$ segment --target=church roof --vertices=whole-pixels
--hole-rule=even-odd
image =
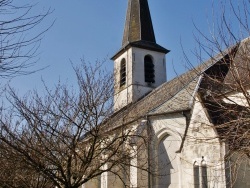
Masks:
[[[229,69],[230,69],[230,62],[233,54],[234,58],[242,65],[242,61],[237,60],[237,56],[241,56],[242,51],[246,48],[246,44],[249,48],[250,44],[249,39],[246,39],[241,42],[240,49],[238,44],[227,49],[198,66],[187,72],[163,84],[146,95],[136,102],[128,105],[113,114],[113,116],[105,123],[113,125],[110,128],[118,127],[125,124],[129,124],[147,116],[152,116],[156,115],[167,114],[184,111],[191,110],[193,106],[193,99],[196,92],[200,92],[202,87],[206,86],[206,76],[208,76],[216,78],[222,76],[225,82],[232,82]],[[149,10],[147,0],[129,0],[129,5],[127,13],[126,23],[123,41],[123,47],[113,58],[120,54],[129,47],[134,46],[148,49],[152,49],[154,48],[159,49],[162,47],[156,44]],[[145,25],[149,28],[147,32],[141,29],[146,28]],[[139,10],[143,10],[145,12],[141,15]],[[140,21],[140,17],[144,20],[145,21]],[[218,89],[225,89],[224,85],[223,88]],[[204,88],[207,92],[208,89]],[[208,114],[212,116],[214,114]]]
[[[168,100],[167,100],[162,104],[147,114],[151,115],[164,114],[173,112],[184,111],[188,110],[192,107],[193,101],[193,97],[196,92],[200,82],[200,79],[196,78],[193,80],[184,87],[184,88],[179,91]]]
[[[168,53],[170,51],[156,43],[154,31],[152,22],[149,8],[147,0],[129,0],[128,5],[125,25],[122,43],[122,48],[110,59],[114,59],[126,50],[131,47],[138,47],[140,48],[152,50],[164,53]]]
[[[205,70],[204,79],[200,85],[199,92],[202,102],[208,113],[206,114],[209,116],[210,120],[216,127],[217,132],[222,138],[233,128],[234,122],[238,120],[239,116],[242,120],[245,114],[248,119],[249,117],[249,112],[248,107],[238,104],[234,102],[230,102],[226,100],[228,95],[239,93],[244,93],[244,89],[249,89],[250,87],[249,69],[250,63],[248,59],[250,50],[250,38],[246,38],[237,45],[232,48],[229,53],[224,56],[225,57],[209,69]],[[243,101],[245,100],[239,97],[238,99]]]
[[[202,90],[208,91],[206,83],[207,79],[206,76],[213,78],[213,74],[217,74],[222,77],[221,71],[224,75],[225,63],[228,68],[225,73],[223,84],[224,82],[223,88],[227,84],[232,80],[229,69],[230,69],[230,62],[233,58],[238,64],[241,69],[245,62],[239,61],[240,56],[250,47],[250,39],[245,39],[239,45],[237,44],[227,49],[198,66],[187,72],[165,83],[153,90],[136,102],[128,105],[113,114],[113,116],[108,120],[107,124],[112,125],[110,128],[118,127],[122,125],[129,124],[136,121],[146,117],[147,116],[152,116],[175,113],[191,110],[193,106],[194,95],[198,92],[202,95]],[[212,120],[215,119],[214,114],[210,113],[208,114]],[[224,92],[228,92],[229,90],[222,88],[218,88]],[[217,88],[219,87],[210,84],[209,87],[211,86]],[[203,104],[209,108],[209,103]],[[244,66],[250,66],[248,64]],[[247,68],[243,68],[244,70]]]
[[[131,123],[147,116],[165,114],[184,111],[193,109],[192,108],[193,97],[199,86],[200,82],[200,76],[213,65],[225,56],[221,54],[210,59],[204,63],[193,69],[163,84],[149,93],[145,96],[136,102],[126,106],[117,112],[109,119],[107,123],[115,126],[119,126]]]

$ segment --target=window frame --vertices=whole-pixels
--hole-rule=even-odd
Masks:
[[[155,83],[155,66],[153,61],[153,57],[151,55],[148,55],[144,56],[144,81],[147,83],[151,84]]]
[[[202,159],[199,164],[196,160],[193,164],[193,174],[194,188],[207,188],[208,186],[208,179],[207,164],[203,156],[202,155]]]
[[[123,58],[120,63],[120,75],[119,82],[120,88],[124,87],[126,84],[126,82],[127,78],[126,80],[127,75],[126,71],[127,67],[126,64],[126,60],[127,59]]]

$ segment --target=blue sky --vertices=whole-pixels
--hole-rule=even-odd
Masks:
[[[29,90],[36,89],[41,90],[43,86],[41,79],[50,87],[56,84],[59,79],[63,82],[67,82],[70,85],[74,85],[75,81],[73,71],[71,67],[71,62],[78,65],[83,57],[87,63],[93,63],[97,60],[102,60],[107,59],[107,69],[112,70],[113,63],[109,58],[117,52],[121,46],[127,4],[127,0],[64,0],[43,0],[39,1],[35,0],[23,0],[20,2],[38,2],[35,8],[35,12],[41,12],[49,8],[54,10],[52,14],[46,19],[44,25],[39,26],[40,30],[55,20],[53,27],[44,36],[39,52],[39,60],[33,69],[48,67],[31,75],[19,77],[14,79],[9,83],[21,93],[25,93]],[[219,0],[214,3],[215,8],[213,8],[213,0],[148,0],[157,42],[158,43],[171,51],[167,56],[167,79],[169,80],[176,76],[175,69],[179,74],[186,71],[181,44],[182,44],[192,63],[196,66],[199,61],[190,53],[195,47],[195,43],[193,35],[197,33],[193,23],[205,33],[208,33],[213,21],[213,11],[217,14],[220,9],[220,5]]]

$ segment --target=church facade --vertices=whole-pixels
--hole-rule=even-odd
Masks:
[[[250,174],[250,167],[249,160],[237,169],[237,177],[233,178],[233,173],[230,165],[232,161],[225,159],[228,152],[228,144],[221,136],[226,132],[221,127],[217,126],[222,121],[219,117],[223,116],[221,111],[214,110],[216,105],[212,106],[211,93],[219,88],[213,82],[215,78],[225,83],[232,81],[232,75],[230,75],[230,61],[235,60],[241,56],[241,52],[250,47],[250,42],[247,38],[239,44],[228,49],[197,67],[169,81],[166,81],[166,60],[165,55],[170,51],[156,43],[153,26],[147,0],[129,0],[122,44],[121,49],[111,58],[114,62],[115,85],[114,104],[114,110],[116,114],[114,118],[118,117],[126,116],[131,127],[141,126],[150,127],[151,139],[148,154],[148,158],[151,170],[158,173],[158,176],[154,176],[131,167],[129,180],[130,187],[137,188],[143,187],[158,188],[203,188],[208,187],[219,188],[234,187],[245,188],[250,187],[250,182],[247,178]],[[90,182],[83,186],[86,188],[119,188],[125,186],[114,179],[110,180],[107,172],[100,177],[99,183]],[[224,97],[220,99],[226,104],[236,103],[241,106],[244,106],[244,99],[239,101],[241,94],[227,90]],[[142,117],[138,126],[138,121],[133,121],[133,117]],[[133,165],[139,163],[141,159],[139,157],[133,161]],[[117,122],[121,121],[117,118]],[[245,169],[241,169],[243,165]],[[230,99],[230,102],[225,99]]]

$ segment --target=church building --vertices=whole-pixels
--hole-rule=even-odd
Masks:
[[[242,63],[241,57],[243,52],[249,54],[250,40],[246,39],[222,52],[195,68],[169,81],[166,80],[166,71],[167,67],[166,56],[170,51],[156,42],[153,25],[147,0],[129,0],[121,49],[111,58],[114,62],[115,87],[114,92],[114,113],[113,120],[120,124],[125,123],[133,127],[139,126],[150,127],[151,138],[149,151],[147,151],[151,170],[159,172],[159,176],[153,176],[142,172],[138,169],[130,170],[130,188],[137,188],[145,187],[152,188],[221,188],[232,187],[245,188],[250,187],[250,182],[248,178],[250,174],[250,165],[249,158],[238,165],[237,178],[232,177],[235,175],[230,165],[238,158],[226,159],[230,146],[227,139],[223,139],[228,127],[219,126],[227,120],[227,116],[231,116],[228,110],[219,109],[222,103],[213,97],[215,92],[220,93],[220,101],[223,101],[223,107],[237,106],[244,109],[244,100],[239,100],[242,95],[223,86],[223,84],[234,84],[231,69],[235,68],[232,63],[237,64]],[[124,185],[109,180],[107,173],[101,177],[98,187],[103,188],[120,188]],[[139,155],[133,164],[138,164],[141,160]],[[85,188],[94,187],[93,185],[85,185]],[[138,126],[138,116],[141,121]]]

